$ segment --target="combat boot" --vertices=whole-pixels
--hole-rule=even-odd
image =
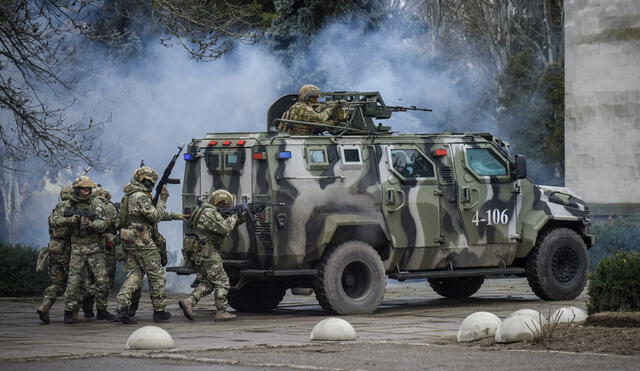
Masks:
[[[67,324],[71,324],[75,323],[73,311],[65,311],[64,314],[64,323]]]
[[[114,315],[109,312],[105,309],[106,310],[98,310],[97,313],[96,319],[99,320],[113,321],[115,317],[114,316]]]
[[[222,312],[217,311],[214,317],[214,320],[217,321],[227,321],[232,320],[237,317],[235,316],[237,315],[232,314],[227,311],[220,311]]]
[[[49,315],[50,305],[48,302],[44,302],[38,307],[37,312],[41,321],[46,324],[50,323]]]
[[[153,320],[153,321],[157,323],[165,321],[168,321],[171,317],[171,313],[163,310],[161,311],[155,311],[154,309]]]
[[[128,312],[128,308],[124,307],[126,308],[119,308],[117,311],[117,321],[122,323],[126,325],[131,324],[136,324],[138,320],[129,317]]]
[[[94,297],[89,291],[85,292],[83,296],[82,305],[84,316],[86,318],[91,318],[95,317],[93,310],[94,301],[95,301]]]
[[[185,317],[190,320],[193,321],[194,317],[192,310],[193,308],[193,304],[191,300],[189,299],[183,299],[179,301],[179,305],[182,310]]]

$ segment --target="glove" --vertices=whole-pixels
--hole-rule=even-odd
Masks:
[[[93,223],[87,218],[83,216],[84,217],[80,217],[80,223],[81,227],[87,229],[91,229]]]
[[[174,213],[173,216],[173,220],[177,220],[188,221],[189,217],[189,216],[182,214]]]
[[[169,193],[166,185],[164,185],[161,191],[160,195],[160,199],[163,201],[167,201],[169,197]]]
[[[80,220],[80,216],[76,215],[73,215],[69,217],[66,217],[66,221],[65,219],[66,224],[73,225],[77,224]]]

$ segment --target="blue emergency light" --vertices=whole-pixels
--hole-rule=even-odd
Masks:
[[[184,160],[187,161],[193,160],[196,158],[192,155],[194,154],[189,153],[185,153],[184,156]]]
[[[288,159],[292,157],[292,155],[290,151],[282,151],[277,154],[277,159]]]

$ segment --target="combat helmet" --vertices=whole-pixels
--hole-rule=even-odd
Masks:
[[[210,198],[210,203],[214,205],[218,205],[219,203],[224,202],[228,204],[233,204],[233,195],[227,191],[223,189],[219,189],[211,193]]]
[[[83,196],[82,197],[80,191],[79,193],[79,189],[84,188],[90,188],[91,190],[92,191],[88,194],[90,195],[94,193],[94,189],[96,188],[96,183],[87,176],[83,175],[75,179],[76,180],[72,183],[72,187],[75,193],[75,197],[79,199],[85,199],[87,198]]]
[[[320,93],[320,89],[316,86],[311,84],[307,84],[303,86],[302,86],[299,91],[299,99],[302,101],[307,101],[312,97],[318,97]]]
[[[62,187],[60,194],[60,197],[61,201],[69,200],[70,199],[72,194],[73,194],[73,187],[69,185],[70,186],[66,186]]]
[[[96,195],[100,198],[104,199],[109,200],[111,199],[111,195],[106,189],[99,185],[98,186],[96,189]]]
[[[144,180],[148,180],[155,184],[158,179],[158,176],[155,170],[147,166],[142,166],[134,171],[133,178],[137,181],[144,184]]]

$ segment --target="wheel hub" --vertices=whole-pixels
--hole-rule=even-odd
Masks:
[[[554,276],[559,282],[564,283],[570,282],[577,274],[578,270],[578,258],[575,252],[571,248],[564,246],[557,250],[553,257],[552,264],[552,271]]]
[[[371,273],[363,263],[359,262],[352,262],[346,266],[343,272],[341,281],[344,292],[350,297],[356,299],[361,297],[366,294],[371,280]]]

